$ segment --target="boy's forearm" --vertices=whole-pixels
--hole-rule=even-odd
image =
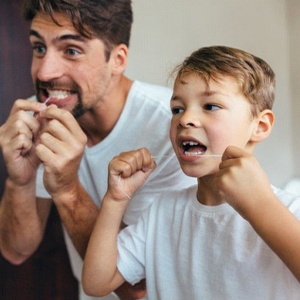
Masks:
[[[300,283],[300,221],[279,201],[275,195],[272,195],[262,201],[259,208],[248,213],[246,218],[250,222],[254,229],[268,245],[279,257],[286,265],[298,280]]]
[[[127,204],[113,201],[108,195],[104,196],[98,218],[93,231],[88,247],[84,263],[83,274],[83,286],[86,293],[96,296],[99,296],[107,294],[113,291],[122,284],[125,280],[118,271],[117,266],[117,259],[118,255],[117,244],[117,237],[120,230],[120,226]]]

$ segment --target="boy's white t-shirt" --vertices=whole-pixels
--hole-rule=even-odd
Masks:
[[[164,190],[169,190],[180,189],[196,183],[196,179],[185,176],[182,171],[175,155],[169,139],[169,126],[171,118],[170,101],[172,93],[171,89],[138,81],[134,81],[129,93],[122,113],[116,125],[109,135],[102,141],[98,144],[90,148],[86,147],[80,167],[79,174],[80,181],[95,203],[99,206],[102,199],[107,189],[108,165],[112,158],[122,152],[137,149],[143,147],[147,147],[155,158],[157,164],[157,168],[151,175],[145,184],[136,194],[131,201],[124,217],[125,224],[131,224],[136,221],[141,214],[150,204],[154,198]],[[81,279],[82,261],[74,247],[65,229],[64,230],[65,238],[74,274],[80,282]],[[37,196],[43,198],[51,198],[44,188],[43,181],[43,168],[42,165],[38,172],[37,187]],[[80,299],[97,299],[85,296]]]
[[[126,280],[133,284],[145,277],[147,283],[148,299],[172,300],[193,299],[247,300],[251,299],[260,300],[300,300],[300,284],[284,264],[256,233],[248,222],[244,219],[229,205],[207,206],[201,205],[196,198],[197,186],[178,192],[171,192],[163,194],[159,200],[155,200],[139,220],[137,224],[129,226],[120,233],[118,240],[118,249],[119,253],[118,268]],[[300,197],[285,193],[279,189],[273,188],[276,195],[295,216],[300,220]]]

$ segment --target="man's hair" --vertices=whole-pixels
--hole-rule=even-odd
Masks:
[[[240,90],[253,106],[252,111],[254,115],[265,109],[272,109],[275,96],[275,74],[269,65],[263,60],[251,54],[239,49],[223,46],[212,46],[210,47],[204,47],[197,50],[184,60],[175,70],[177,74],[176,79],[184,83],[184,76],[192,73],[199,74],[206,82],[208,84],[210,79],[218,82],[221,76],[229,76],[235,79],[238,83],[240,87]]]
[[[89,38],[96,37],[100,39],[104,42],[106,49],[106,58],[108,59],[113,46],[124,44],[129,46],[131,27],[133,20],[133,16],[131,4],[131,0],[24,0],[23,13],[26,20],[30,21],[35,17],[37,13],[44,13],[51,16],[54,22],[59,25],[54,17],[54,13],[63,13],[67,15],[72,22],[75,29],[83,36]]]

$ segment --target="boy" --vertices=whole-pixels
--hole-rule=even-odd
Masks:
[[[86,292],[94,295],[108,293],[126,280],[133,284],[143,278],[147,278],[147,289],[149,299],[299,299],[300,291],[300,222],[300,200],[271,186],[266,175],[252,155],[256,145],[268,137],[274,123],[274,115],[271,111],[274,99],[275,75],[269,66],[262,60],[241,50],[220,46],[199,49],[187,58],[178,69],[171,101],[172,118],[170,130],[170,138],[181,167],[186,175],[198,178],[198,185],[181,191],[166,193],[152,204],[135,225],[129,226],[118,235],[118,229],[129,200],[143,183],[155,167],[155,162],[146,148],[124,153],[113,159],[109,166],[109,186],[103,201],[99,216],[90,240],[84,265],[83,284]]]

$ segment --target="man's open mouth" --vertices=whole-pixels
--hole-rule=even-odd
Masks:
[[[46,91],[48,98],[50,98],[63,99],[73,94],[71,91],[61,90],[46,90]]]
[[[193,141],[183,141],[182,144],[182,148],[185,155],[190,156],[198,156],[204,154],[207,149],[207,147],[197,142]]]

